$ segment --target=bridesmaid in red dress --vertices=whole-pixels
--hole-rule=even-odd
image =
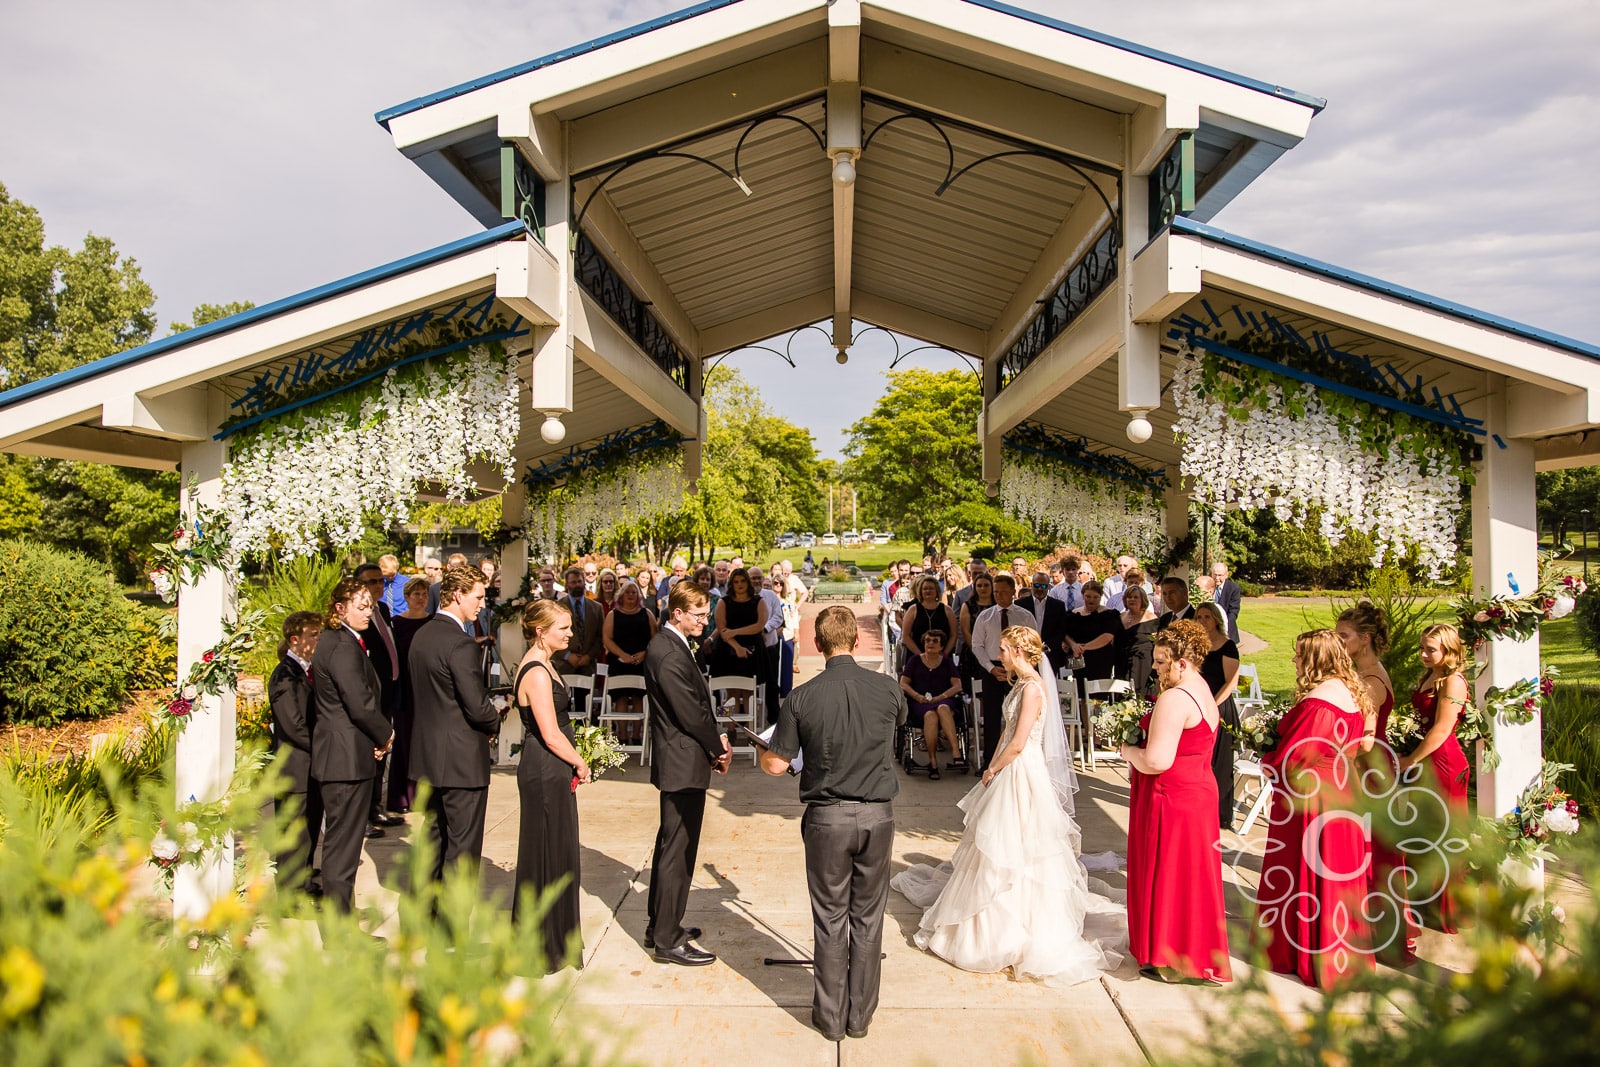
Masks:
[[[1390,647],[1389,626],[1386,613],[1365,600],[1339,615],[1335,631],[1349,654],[1376,713],[1362,736],[1361,751],[1369,754],[1363,778],[1365,795],[1388,808],[1374,821],[1370,880],[1369,911],[1374,949],[1379,959],[1400,967],[1415,963],[1415,942],[1420,930],[1420,921],[1410,902],[1414,895],[1404,853],[1396,847],[1403,834],[1397,824],[1414,816],[1397,792],[1398,774],[1397,755],[1385,740],[1389,718],[1394,706],[1393,684],[1380,656]]]
[[[1228,982],[1231,978],[1222,882],[1217,783],[1210,764],[1220,718],[1209,687],[1199,671],[1210,645],[1201,625],[1183,619],[1154,637],[1154,671],[1163,690],[1152,711],[1140,720],[1148,738],[1142,746],[1123,745],[1120,752],[1130,767],[1132,783],[1129,830],[1127,897],[1130,950],[1145,975],[1166,980],[1183,979]]]
[[[1463,839],[1469,813],[1467,799],[1468,761],[1454,733],[1461,710],[1470,696],[1462,671],[1466,653],[1457,628],[1448,624],[1436,624],[1423,631],[1419,650],[1421,662],[1426,671],[1410,699],[1425,734],[1416,749],[1398,761],[1401,775],[1421,766],[1421,784],[1436,790],[1445,800],[1451,824],[1449,836]],[[1437,904],[1426,909],[1427,916],[1445,933],[1456,933],[1459,907],[1454,896],[1460,873],[1458,864],[1442,879],[1435,878],[1433,887],[1437,892]]]
[[[1296,703],[1278,724],[1279,744],[1261,757],[1273,790],[1268,838],[1257,902],[1259,929],[1267,932],[1266,952],[1272,971],[1298,975],[1307,985],[1328,989],[1373,966],[1370,932],[1364,916],[1371,856],[1365,829],[1356,808],[1357,755],[1373,715],[1366,689],[1335,630],[1318,630],[1299,635],[1295,646]]]

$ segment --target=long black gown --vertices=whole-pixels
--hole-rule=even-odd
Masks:
[[[1219,801],[1219,823],[1222,830],[1233,829],[1234,810],[1234,777],[1233,758],[1234,736],[1222,727],[1230,726],[1236,729],[1240,726],[1240,719],[1234,697],[1230,695],[1227,699],[1218,704],[1219,722],[1212,759],[1213,773],[1218,785]],[[1212,650],[1202,662],[1200,673],[1215,697],[1226,682],[1224,658],[1240,659],[1236,642],[1227,639],[1220,647]]]
[[[542,941],[552,973],[564,966],[570,936],[573,964],[581,966],[582,950],[579,917],[580,852],[577,802],[571,784],[575,769],[552,753],[544,741],[530,707],[518,702],[517,707],[526,735],[518,769],[520,824],[515,886],[519,898],[524,885],[530,887],[536,897],[561,879],[568,879],[542,919]],[[551,675],[552,693],[558,727],[570,743],[576,741],[570,718],[571,697],[559,678],[542,663],[530,662],[519,672],[515,684],[518,694],[525,672],[537,666]]]

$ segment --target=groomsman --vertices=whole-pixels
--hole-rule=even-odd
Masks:
[[[385,582],[379,563],[362,563],[353,574],[373,597],[375,606],[368,627],[359,634],[379,679],[381,712],[392,724],[398,706],[400,693],[399,656],[392,630],[390,609],[383,599]],[[387,814],[383,808],[385,778],[390,762],[386,755],[378,769],[369,811],[369,838],[384,836],[384,827],[399,825],[405,821],[398,816]]]
[[[395,731],[379,709],[379,679],[365,652],[359,632],[366,629],[374,608],[373,597],[352,577],[336,584],[325,621],[326,628],[317,641],[310,671],[316,720],[311,736],[311,776],[319,783],[325,822],[322,854],[322,877],[325,899],[339,911],[350,912],[372,787],[380,760],[391,750]]]
[[[681,925],[696,863],[706,795],[712,770],[725,775],[731,761],[730,743],[718,731],[709,690],[689,647],[689,639],[699,635],[709,618],[709,594],[695,582],[681,581],[673,586],[666,602],[666,619],[648,645],[643,670],[648,698],[653,754],[650,779],[659,791],[660,822],[652,859],[645,947],[652,949],[655,962],[701,967],[715,961],[715,955],[691,944],[701,930]]]
[[[299,811],[292,826],[282,828],[285,835],[278,851],[276,881],[281,889],[311,889],[307,882],[323,818],[320,792],[311,772],[311,737],[315,721],[311,675],[312,658],[324,624],[318,613],[302,611],[292,613],[285,619],[278,665],[269,678],[267,690],[273,721],[272,748],[275,753],[287,751],[284,764],[284,786],[276,805],[297,804]]]
[[[427,826],[433,850],[431,878],[439,882],[446,867],[465,860],[474,874],[480,866],[491,761],[491,738],[499,732],[499,717],[483,679],[480,650],[468,631],[483,605],[486,585],[481,571],[463,564],[447,569],[439,584],[439,611],[420,628],[412,640],[407,660],[413,696],[413,724],[409,777],[430,783]]]
[[[1230,579],[1228,568],[1220,561],[1213,564],[1210,572],[1215,586],[1214,601],[1223,610],[1227,623],[1226,629],[1230,640],[1236,642],[1240,639],[1237,621],[1241,606],[1242,592],[1239,586]]]
[[[899,788],[893,760],[893,735],[905,716],[904,698],[893,679],[858,665],[853,656],[859,630],[853,610],[831,605],[816,619],[816,641],[827,662],[823,673],[796,688],[781,707],[770,749],[760,750],[760,767],[770,775],[784,775],[794,757],[805,754],[798,790],[806,809],[801,825],[814,930],[814,973],[813,1024],[828,1040],[865,1037],[879,999],[883,918],[887,898],[895,824],[892,800]]]

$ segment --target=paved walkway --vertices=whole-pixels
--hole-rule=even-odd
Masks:
[[[808,968],[764,965],[765,957],[809,957],[811,932],[795,781],[765,776],[744,757],[711,791],[686,923],[704,928],[701,944],[720,956],[716,964],[698,970],[655,964],[642,946],[650,858],[657,821],[657,794],[634,762],[581,791],[583,971],[549,979],[567,990],[567,1011],[580,1012],[639,1062],[664,1063],[826,1065],[944,1063],[998,1065],[1018,1062],[1119,1064],[1144,1062],[1147,1050],[1176,1056],[1204,1036],[1206,1015],[1226,1012],[1227,991],[1141,980],[1131,961],[1099,980],[1062,990],[1000,976],[967,973],[916,949],[911,940],[921,911],[891,891],[887,915],[881,1005],[867,1038],[829,1044],[809,1026],[811,975]],[[895,866],[947,860],[963,828],[956,802],[974,782],[970,777],[947,774],[940,782],[904,777],[896,808]],[[1098,772],[1082,775],[1077,804],[1086,852],[1125,851],[1128,783],[1121,766],[1102,763]],[[519,814],[514,767],[499,767],[491,785],[485,845],[485,890],[510,897]],[[400,863],[403,838],[392,835],[369,844],[357,889],[358,903],[379,905],[395,923],[392,895],[378,885],[378,874]],[[1253,857],[1225,870],[1236,975],[1247,970],[1237,957],[1249,942],[1249,919],[1236,885],[1254,883],[1260,860]],[[1272,976],[1280,1008],[1294,1015],[1319,996],[1298,982]],[[1443,963],[1458,949],[1453,939],[1425,933],[1422,952]],[[863,606],[863,636],[876,637],[875,617]],[[815,654],[801,658],[802,677],[821,669]],[[864,646],[857,655],[875,665],[877,651]],[[1118,889],[1125,883],[1121,873],[1104,877]]]

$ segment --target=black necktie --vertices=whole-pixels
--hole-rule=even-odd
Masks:
[[[583,604],[581,598],[570,598],[572,609],[572,634],[571,645],[581,649],[583,642]]]
[[[1002,631],[1010,627],[1009,618],[1009,607],[1002,607],[1001,621]]]

